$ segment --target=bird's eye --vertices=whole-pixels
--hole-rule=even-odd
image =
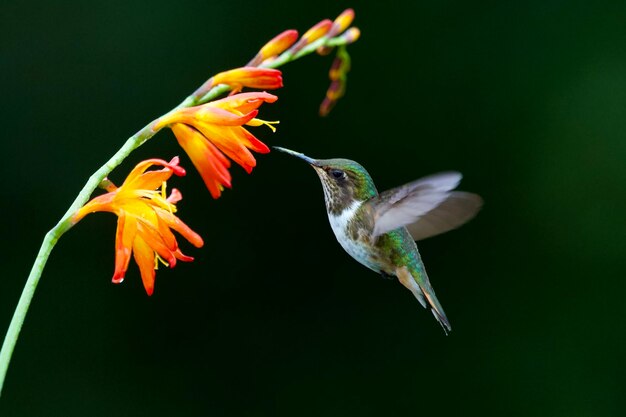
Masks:
[[[337,169],[333,169],[329,171],[329,172],[332,177],[336,179],[340,179],[344,177],[345,175],[344,171]]]

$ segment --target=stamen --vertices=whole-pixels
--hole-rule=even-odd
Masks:
[[[277,121],[267,121],[260,119],[256,118],[252,118],[248,123],[245,124],[252,126],[258,126],[265,125],[271,129],[273,133],[274,131],[275,133],[276,129],[273,125],[274,124],[278,124],[281,122]]]
[[[154,269],[158,271],[159,261],[167,267],[169,267],[169,263],[164,260],[156,251],[155,254],[155,262]]]
[[[167,185],[166,181],[164,181],[162,182],[161,191],[161,197],[164,199],[168,198],[167,197],[166,191]]]
[[[167,197],[167,182],[163,180],[160,190],[160,195],[156,196],[152,200],[157,202],[158,205],[166,209],[172,214],[176,213],[176,209],[175,205],[170,202]]]

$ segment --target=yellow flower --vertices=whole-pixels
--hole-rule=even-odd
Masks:
[[[166,197],[166,181],[174,174],[178,176],[185,175],[185,170],[178,165],[179,160],[177,156],[168,162],[158,159],[152,159],[141,162],[134,168],[119,188],[109,182],[106,188],[108,193],[94,198],[74,214],[72,221],[76,223],[89,213],[102,211],[111,212],[118,216],[116,239],[115,271],[112,279],[113,283],[122,283],[132,254],[139,267],[144,287],[148,295],[152,295],[154,288],[155,272],[159,261],[172,268],[176,265],[177,260],[192,262],[193,258],[185,255],[181,252],[172,230],[176,231],[196,247],[204,246],[202,238],[192,230],[175,215],[176,209],[175,203],[181,200],[182,196],[178,190],[173,189],[169,197]],[[163,166],[161,170],[146,171],[152,166]]]
[[[275,131],[272,125],[279,122],[269,122],[256,118],[260,106],[265,102],[274,103],[278,97],[265,92],[251,92],[231,95],[223,99],[192,107],[179,109],[163,117],[155,124],[154,129],[160,129],[169,125],[181,146],[185,151],[200,174],[212,196],[218,199],[224,187],[231,187],[231,177],[229,172],[230,162],[226,157],[231,159],[250,173],[256,165],[256,161],[250,150],[260,153],[269,153],[269,148],[242,126],[255,126],[266,125]]]

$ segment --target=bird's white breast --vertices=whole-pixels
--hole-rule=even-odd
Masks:
[[[345,251],[361,264],[379,273],[380,268],[370,257],[371,253],[368,247],[363,243],[358,240],[354,240],[349,236],[348,225],[357,210],[361,206],[362,202],[356,201],[343,210],[340,214],[336,215],[329,212],[328,215],[331,227],[338,241]]]

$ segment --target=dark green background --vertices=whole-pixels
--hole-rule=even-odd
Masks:
[[[49,260],[17,346],[0,403],[0,416],[473,416],[623,416],[626,412],[625,344],[626,132],[626,3],[566,1],[484,2],[441,1],[389,2],[168,1],[34,2],[4,0],[0,5],[0,91],[2,95],[2,277],[0,281],[0,327],[5,330],[43,235],[61,216],[91,173],[121,146],[126,137],[179,102],[211,74],[244,64],[266,40],[285,28],[303,29],[352,5],[363,37],[350,49],[353,60],[347,95],[326,120],[316,115],[325,91],[331,57],[310,57],[284,67],[285,85],[276,104],[262,108],[262,115],[282,120],[278,133],[254,129],[265,143],[290,147],[316,157],[347,157],[363,163],[383,190],[436,171],[455,169],[465,173],[462,188],[480,193],[487,203],[477,218],[461,230],[419,244],[434,287],[454,327],[449,338],[404,288],[365,269],[343,252],[329,229],[318,179],[306,164],[278,153],[260,156],[253,176],[233,167],[234,189],[214,202],[170,132],[165,131],[135,153],[110,176],[118,183],[141,158],[180,155],[189,175],[170,183],[183,191],[179,215],[206,239],[202,251],[182,245],[197,261],[158,271],[155,295],[146,297],[133,264],[123,285],[111,285],[115,218],[107,213],[90,216],[63,237]]]

